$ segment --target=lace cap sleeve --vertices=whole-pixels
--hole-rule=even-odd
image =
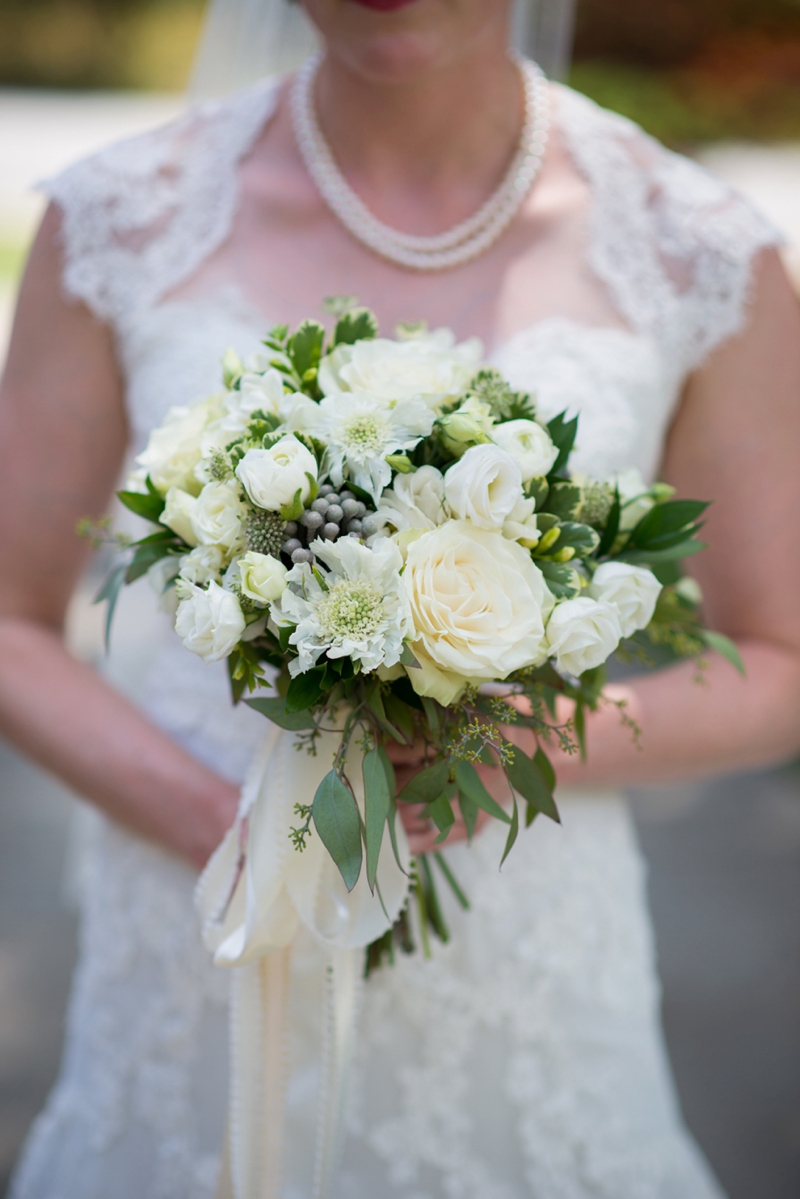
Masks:
[[[277,83],[264,82],[223,102],[199,107],[164,127],[124,140],[70,167],[39,186],[62,209],[63,285],[67,294],[83,301],[100,319],[120,326],[154,304],[162,295],[192,274],[207,256],[223,242],[233,223],[238,197],[236,167],[271,115],[277,98]]]
[[[782,236],[743,196],[689,159],[667,150],[632,122],[607,111],[570,89],[560,88],[561,128],[572,157],[590,184],[593,196],[589,249],[590,265],[608,288],[618,309],[635,330],[654,337],[683,376],[701,364],[713,349],[746,326],[754,256],[764,247],[781,244]]]

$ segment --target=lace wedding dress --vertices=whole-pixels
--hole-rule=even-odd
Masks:
[[[472,846],[449,850],[452,866],[473,900],[471,913],[448,908],[453,939],[427,962],[417,955],[375,975],[363,986],[360,1034],[337,1199],[719,1199],[721,1192],[681,1122],[660,1028],[658,986],[640,855],[623,797],[596,793],[561,797],[562,827],[540,820],[520,838],[501,875],[497,870],[504,830],[490,827]],[[81,957],[73,988],[62,1074],[29,1139],[10,1192],[17,1199],[210,1199],[215,1189],[227,1100],[226,973],[212,967],[200,940],[188,867],[98,816],[86,888]],[[565,408],[582,413],[576,468],[598,476],[633,465],[652,478],[685,375],[746,322],[752,256],[776,236],[742,200],[692,164],[658,147],[630,124],[561,87],[557,99],[558,129],[592,195],[582,241],[584,275],[604,289],[616,321],[595,327],[558,310],[497,348],[492,359],[514,385],[533,392],[546,418]],[[237,168],[274,110],[275,90],[268,82],[82,162],[48,185],[64,216],[65,288],[113,326],[124,374],[136,449],[169,408],[217,387],[220,357],[230,345],[248,354],[278,313],[259,313],[233,289],[169,298],[225,242],[237,213]],[[156,722],[218,772],[239,780],[264,729],[259,715],[231,707],[224,665],[207,666],[184,650],[144,583],[130,590],[121,605],[109,673]],[[300,945],[293,962],[286,1199],[310,1199],[324,960],[311,943]]]

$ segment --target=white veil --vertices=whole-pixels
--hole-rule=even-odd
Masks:
[[[189,89],[192,99],[204,99],[222,96],[266,76],[290,70],[300,64],[317,46],[316,34],[299,4],[288,0],[210,0]],[[537,61],[547,76],[554,79],[564,79],[570,62],[576,0],[515,0],[512,37],[515,48]]]

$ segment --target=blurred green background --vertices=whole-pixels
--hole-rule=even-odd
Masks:
[[[766,140],[800,137],[800,0],[579,0],[573,84],[600,101],[634,118],[673,146],[732,137]],[[202,17],[203,0],[0,0],[0,86],[180,91],[186,80]]]

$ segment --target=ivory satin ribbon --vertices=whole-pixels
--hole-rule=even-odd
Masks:
[[[284,1098],[287,1071],[287,1000],[291,945],[303,924],[328,951],[320,1096],[315,1155],[314,1199],[326,1199],[341,1145],[341,1120],[349,1061],[352,1055],[364,947],[389,929],[407,900],[408,878],[395,860],[388,834],[384,836],[378,867],[378,884],[383,901],[369,891],[364,871],[350,894],[314,829],[302,853],[293,848],[288,831],[298,821],[293,804],[311,802],[320,782],[330,769],[340,741],[337,733],[322,734],[314,757],[294,748],[295,735],[269,724],[246,779],[236,821],[209,862],[198,883],[196,901],[203,923],[203,938],[218,966],[236,967],[231,1011],[231,1091],[227,1144],[218,1199],[279,1199],[282,1190]],[[353,752],[348,759],[348,774],[363,812],[360,757]],[[403,868],[408,872],[409,850],[402,826],[397,825],[397,843]]]

